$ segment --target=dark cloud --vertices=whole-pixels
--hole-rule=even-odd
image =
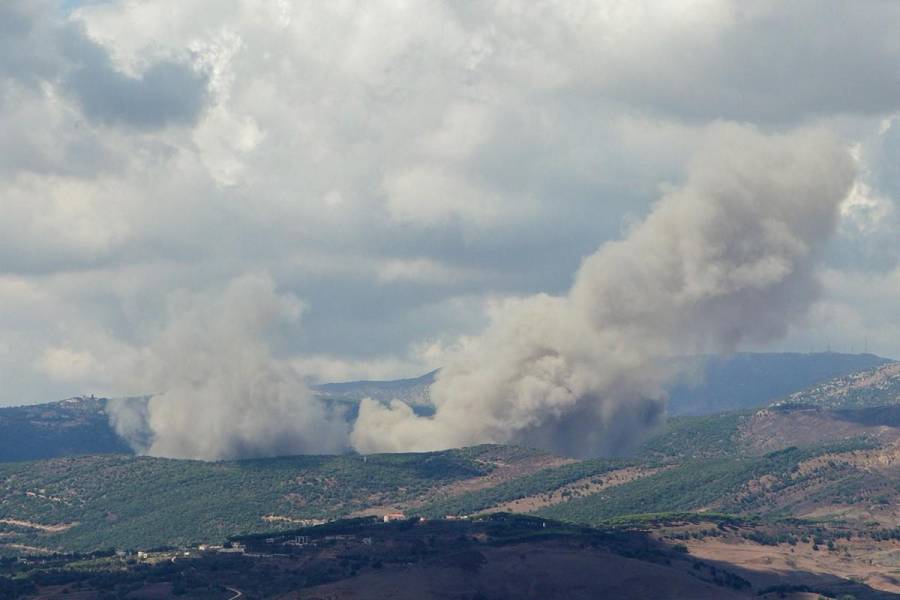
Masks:
[[[99,388],[109,383],[95,368],[148,343],[161,321],[152,317],[174,290],[217,291],[241,273],[264,271],[307,305],[302,329],[274,353],[294,361],[334,359],[330,373],[394,376],[438,365],[417,363],[415,345],[477,332],[485,323],[484,306],[493,299],[568,290],[579,264],[601,241],[623,237],[665,191],[683,181],[686,162],[718,119],[749,121],[770,134],[808,124],[838,131],[847,145],[862,144],[861,169],[875,204],[860,200],[850,215],[857,228],[842,227],[828,260],[833,268],[892,269],[898,255],[896,216],[870,223],[898,196],[899,128],[879,129],[883,117],[897,109],[900,45],[895,41],[900,6],[891,2],[693,0],[689,2],[634,0],[574,3],[423,2],[378,5],[305,2],[224,3],[219,0],[56,3],[52,0],[0,0],[0,287],[4,322],[0,324],[0,376],[32,402]]]
[[[49,11],[49,5],[42,0],[8,0],[0,4],[0,78],[17,81],[30,87],[35,87],[43,80],[54,77],[62,65],[62,60],[56,53],[56,33],[45,19],[56,21]]]
[[[900,25],[900,4],[875,0],[849,3],[838,0],[800,0],[789,2],[712,2],[704,15],[699,6],[672,15],[671,23],[660,23],[664,10],[633,10],[643,27],[636,27],[608,46],[585,40],[586,51],[593,54],[592,69],[572,86],[591,97],[614,97],[631,106],[637,105],[664,115],[699,121],[722,119],[781,125],[833,114],[882,115],[900,109],[900,76],[896,66],[900,50],[894,33]]]
[[[75,100],[86,118],[101,123],[147,129],[176,125],[189,125],[196,122],[208,100],[206,75],[196,70],[187,62],[167,59],[151,61],[135,76],[122,72],[113,64],[108,51],[89,37],[81,24],[67,19],[58,13],[53,5],[44,1],[28,2],[21,0],[12,0],[0,6],[0,77],[6,78],[8,84],[30,88],[39,98],[46,93],[40,86],[44,83],[58,86],[61,91]],[[9,91],[0,98],[0,106],[13,100]]]
[[[111,125],[121,124],[138,128],[156,128],[171,125],[188,125],[196,122],[207,101],[207,77],[186,63],[167,60],[152,63],[136,77],[116,70],[106,50],[88,38],[80,27],[70,26],[65,31],[63,46],[66,54],[73,66],[63,79],[63,87],[78,101],[85,116],[92,120]]]

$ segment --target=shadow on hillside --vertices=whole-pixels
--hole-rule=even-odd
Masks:
[[[695,564],[700,562],[703,566],[699,569],[691,566],[703,576],[704,571],[710,572],[710,567],[731,573],[751,583],[755,594],[761,595],[765,593],[767,598],[778,598],[780,593],[805,592],[824,595],[831,598],[838,598],[848,595],[858,600],[900,600],[900,594],[875,589],[865,584],[834,575],[797,570],[793,571],[759,571],[741,567],[729,562],[697,559]]]
[[[896,406],[885,406],[857,409],[843,409],[834,411],[835,418],[842,421],[850,422],[867,426],[879,426],[900,427],[900,405]]]

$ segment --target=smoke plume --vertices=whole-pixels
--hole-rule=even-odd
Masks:
[[[314,396],[297,373],[271,355],[264,340],[266,332],[278,324],[298,319],[301,307],[294,297],[277,295],[270,277],[253,275],[236,278],[218,297],[182,295],[172,301],[170,320],[159,336],[142,353],[137,386],[161,391],[144,402],[134,400],[110,403],[108,407],[112,424],[139,452],[157,456],[211,460],[292,454],[341,452],[346,449],[348,427],[342,416],[333,414]]]
[[[823,246],[835,229],[838,209],[854,178],[854,164],[845,148],[825,133],[810,131],[768,136],[746,126],[718,125],[695,160],[682,187],[664,194],[649,216],[620,241],[607,243],[583,262],[568,293],[560,297],[540,295],[512,301],[495,309],[485,333],[465,341],[440,372],[431,392],[436,414],[422,418],[398,400],[388,406],[365,399],[350,437],[352,445],[361,452],[429,450],[488,442],[525,444],[575,455],[609,453],[622,449],[665,416],[664,386],[675,374],[663,366],[667,356],[711,352],[730,352],[743,343],[763,343],[785,335],[791,323],[802,317],[820,290],[813,270]]]

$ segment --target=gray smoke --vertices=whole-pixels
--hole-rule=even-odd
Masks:
[[[172,302],[170,320],[159,336],[142,351],[139,372],[132,385],[160,391],[145,403],[137,401],[109,403],[110,423],[140,452],[155,456],[211,460],[292,454],[341,452],[346,449],[348,428],[342,415],[332,414],[291,367],[271,355],[265,342],[267,332],[276,325],[299,318],[300,304],[294,297],[278,295],[269,276],[250,275],[238,278],[216,297],[183,295]]]
[[[538,295],[510,302],[496,310],[485,333],[467,340],[440,372],[430,392],[436,411],[432,417],[417,417],[410,407],[396,400],[388,406],[369,400],[363,401],[350,441],[361,452],[431,450],[487,442],[524,444],[579,456],[619,451],[665,417],[665,385],[676,374],[663,366],[669,356],[732,351],[741,344],[766,342],[782,336],[806,311],[820,290],[813,271],[822,247],[835,230],[839,204],[848,192],[856,173],[849,152],[826,133],[810,131],[768,136],[748,127],[721,125],[714,128],[681,187],[664,195],[649,216],[622,240],[608,243],[584,261],[567,296]]]

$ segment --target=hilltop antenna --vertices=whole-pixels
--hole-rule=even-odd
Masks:
[[[865,338],[864,347],[864,353],[868,354],[868,337],[866,334]]]

